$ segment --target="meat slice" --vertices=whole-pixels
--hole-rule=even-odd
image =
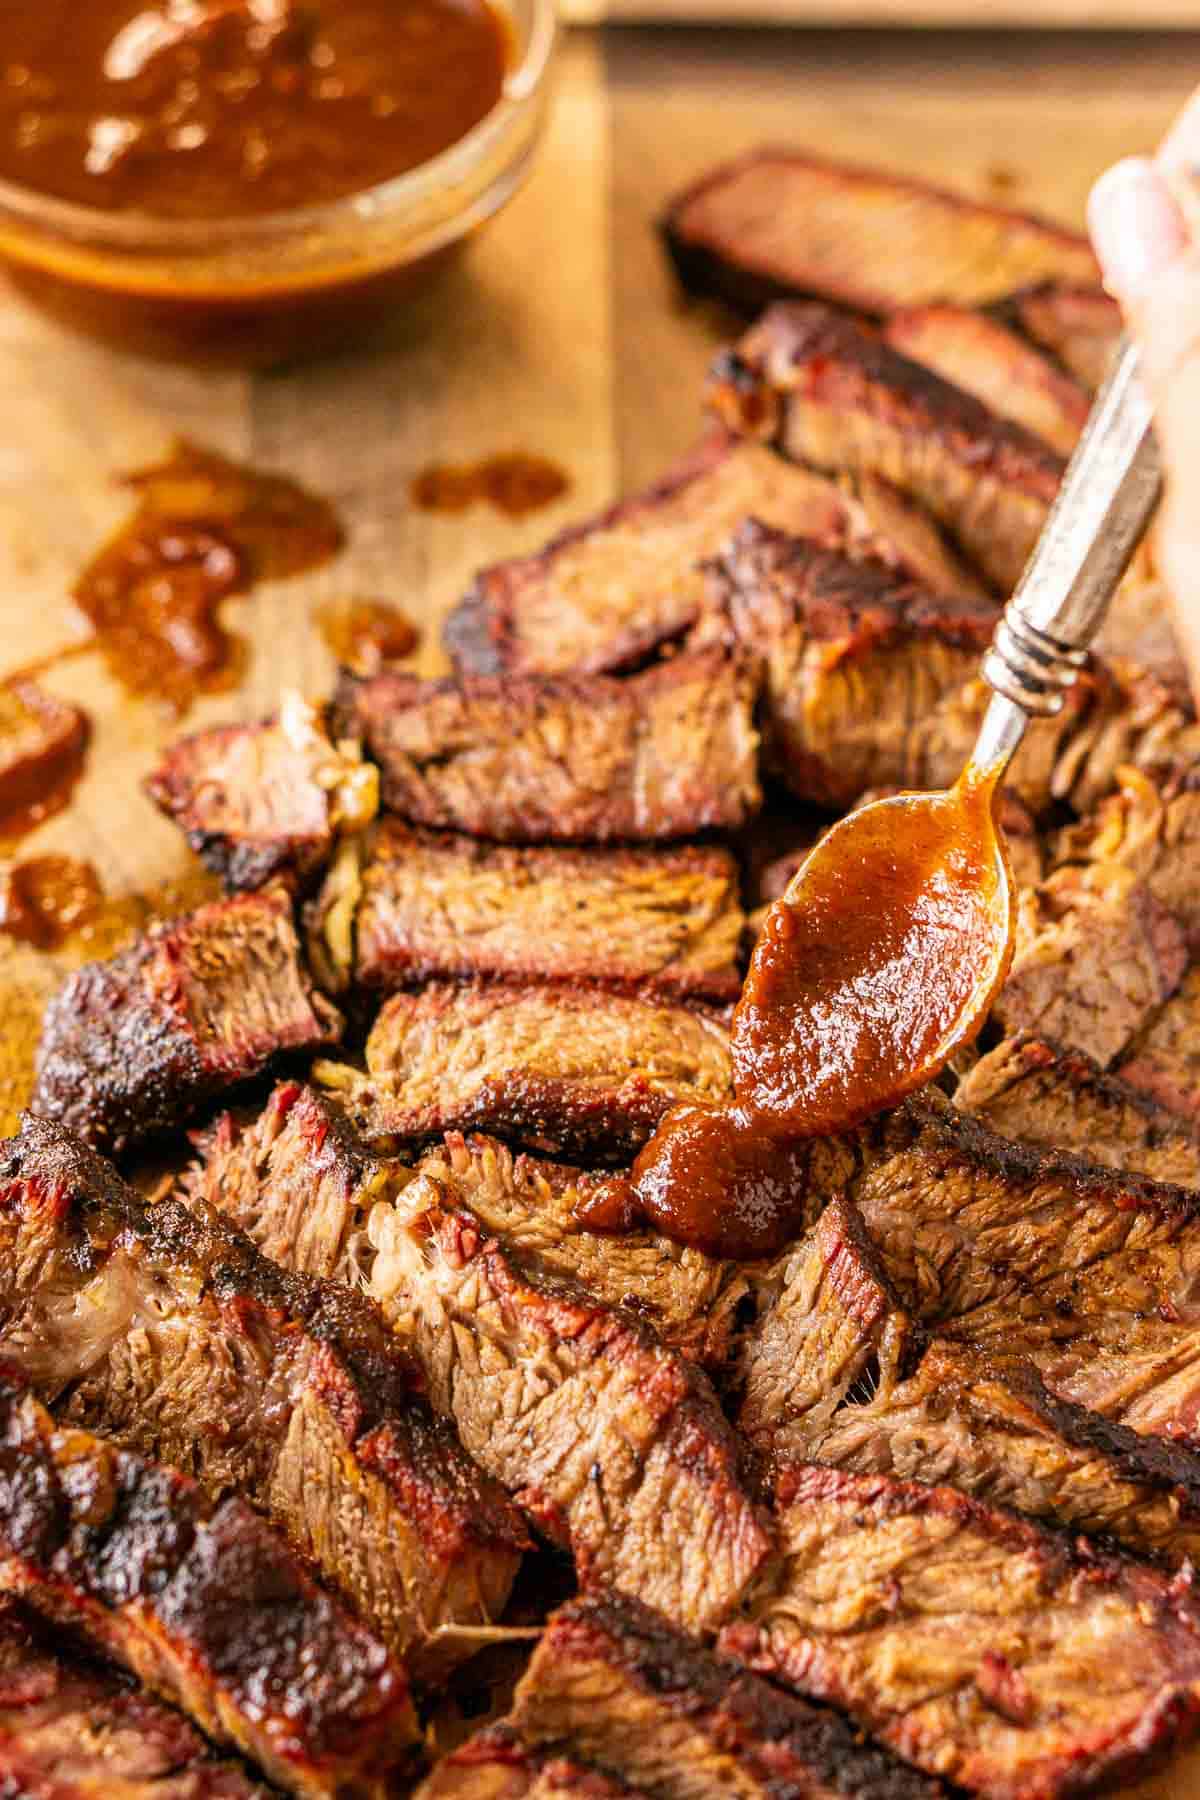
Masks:
[[[403,1674],[381,1645],[315,1586],[259,1517],[237,1497],[211,1503],[192,1480],[74,1428],[61,1427],[7,1371],[0,1378],[0,1584],[54,1624],[78,1633],[192,1718],[217,1745],[245,1752],[288,1792],[299,1796],[385,1795],[389,1771],[416,1737],[416,1723]]]
[[[1013,310],[1022,329],[1034,342],[1052,353],[1079,381],[1094,392],[1102,385],[1123,326],[1119,304],[1099,286],[1077,286],[1053,280],[1014,297]]]
[[[1192,1129],[1200,1129],[1200,964],[1193,964],[1179,988],[1135,1040],[1117,1071],[1123,1080]]]
[[[955,1092],[955,1103],[1000,1134],[1041,1148],[1069,1150],[1111,1168],[1145,1174],[1157,1181],[1200,1189],[1200,1140],[1179,1118],[1122,1079],[1107,1075],[1086,1054],[1035,1036],[1025,1035],[1005,1040],[976,1064]]]
[[[600,983],[719,1001],[735,999],[740,991],[739,946],[744,923],[736,862],[727,849],[690,846],[655,849],[585,849],[486,845],[465,837],[413,829],[385,820],[356,879],[351,977],[359,987],[385,990],[448,977]],[[313,933],[326,960],[338,963],[345,895],[343,870],[334,870],[314,906]]]
[[[1090,283],[1099,279],[1094,256],[1084,236],[1028,214],[971,199],[927,183],[786,148],[764,147],[708,172],[672,202],[661,225],[669,253],[685,286],[756,312],[769,301],[787,295],[817,295],[868,313],[886,314],[903,308],[949,302],[970,307],[992,302],[1030,284],[1047,281]]]
[[[37,1623],[10,1601],[0,1602],[0,1790],[14,1800],[236,1800],[270,1800],[271,1790],[235,1760],[220,1756],[182,1715],[96,1664],[63,1653]]]
[[[502,1722],[485,1729],[442,1760],[418,1790],[413,1800],[647,1800],[642,1791],[630,1787],[618,1776],[583,1761],[561,1745],[531,1749],[509,1725]]]
[[[667,1108],[683,1100],[724,1101],[731,1094],[731,1066],[726,1019],[714,1011],[588,988],[554,985],[519,987],[499,983],[478,985],[433,984],[417,994],[394,994],[382,1009],[367,1041],[365,1075],[343,1065],[319,1063],[315,1071],[368,1140],[429,1139],[453,1129],[489,1129],[533,1149],[614,1160],[630,1157],[652,1134]]]
[[[643,1606],[627,1600],[597,1598],[572,1601],[553,1614],[518,1690],[510,1726],[532,1745],[566,1743],[579,1753],[615,1769],[656,1800],[800,1800],[935,1800],[942,1787],[896,1762],[886,1751],[866,1743],[837,1715],[779,1691],[741,1667],[682,1638]]]
[[[581,1293],[531,1276],[432,1180],[422,1175],[391,1204],[377,1203],[367,1224],[374,1255],[367,1290],[414,1339],[434,1407],[455,1420],[462,1440],[481,1465],[512,1491],[549,1539],[571,1549],[583,1585],[605,1584],[640,1597],[686,1632],[709,1633],[729,1616],[772,1554],[772,1541],[758,1510],[739,1481],[737,1447],[706,1377],[636,1322]]]
[[[1128,867],[1106,862],[1084,868],[1062,867],[1020,898],[1012,969],[993,1009],[993,1018],[1006,1034],[1036,1033],[1082,1050],[1106,1068],[1124,1052],[1161,1004],[1179,987],[1187,967],[1187,945],[1180,923]]]
[[[940,599],[878,565],[858,563],[806,541],[793,539],[750,520],[708,566],[711,613],[701,631],[708,635],[726,633],[761,656],[763,668],[761,712],[764,760],[797,796],[814,804],[844,811],[868,789],[946,787],[954,782],[972,750],[989,692],[976,676],[998,615],[990,601]],[[1085,683],[1059,717],[1033,724],[1010,772],[1010,787],[1037,813],[1051,798],[1055,767],[1064,742],[1092,698]]]
[[[1149,1752],[1168,1750],[1194,1733],[1200,1708],[1200,1611],[1189,1574],[1177,1579],[1053,1533],[946,1488],[861,1476],[800,1464],[780,1470],[774,1489],[785,1567],[778,1589],[758,1600],[753,1621],[731,1625],[720,1647],[808,1696],[835,1704],[910,1762],[990,1800],[1058,1796],[1141,1772]]]
[[[646,1229],[604,1235],[584,1228],[576,1216],[575,1207],[586,1198],[593,1179],[574,1167],[515,1152],[495,1138],[451,1132],[419,1162],[420,1171],[434,1179],[459,1207],[467,1208],[535,1278],[573,1283],[608,1306],[620,1306],[650,1325],[663,1342],[704,1367],[720,1370],[729,1360],[750,1285],[744,1266],[717,1258]]]
[[[742,1343],[735,1381],[741,1397],[736,1423],[740,1432],[767,1456],[808,1456],[849,1394],[864,1382],[873,1390],[890,1391],[911,1349],[912,1324],[864,1228],[856,1208],[840,1195],[831,1201],[804,1239],[755,1281],[760,1314]]]
[[[773,445],[794,460],[825,470],[867,474],[886,479],[926,509],[1001,592],[1013,588],[1039,535],[1063,474],[1063,460],[1024,428],[991,412],[981,401],[904,356],[857,322],[821,305],[779,305],[771,308],[732,351],[722,353],[714,366],[709,398],[718,419],[732,432]]]
[[[1147,1437],[1052,1395],[1033,1366],[1002,1351],[990,1357],[961,1344],[935,1338],[910,1378],[857,1403],[844,1406],[823,1422],[809,1413],[806,1439],[795,1429],[777,1451],[859,1474],[948,1484],[981,1499],[1075,1531],[1102,1536],[1137,1554],[1152,1555],[1175,1566],[1196,1558],[1200,1545],[1200,1456],[1194,1448]]]
[[[888,484],[870,478],[849,491],[754,444],[716,435],[689,460],[650,488],[556,538],[539,553],[485,568],[444,626],[445,645],[458,672],[473,675],[591,673],[630,669],[695,623],[704,602],[699,564],[749,515],[792,533],[835,543],[849,542],[912,572],[928,584],[953,593],[962,589],[963,569],[911,506]]]
[[[345,728],[359,733],[382,770],[384,804],[403,819],[511,843],[673,839],[709,829],[737,828],[761,806],[753,713],[758,683],[752,658],[715,649],[666,661],[634,676],[477,677],[428,683],[394,669],[361,681],[343,676],[340,698]]]
[[[87,740],[87,722],[82,712],[29,680],[13,679],[0,683],[0,827],[33,822],[60,806],[63,787],[79,772]]]
[[[969,308],[941,304],[899,312],[885,322],[884,340],[909,360],[923,364],[959,388],[983,401],[996,415],[1014,421],[1043,440],[1062,456],[1071,455],[1091,408],[1087,389],[1000,321]]]
[[[319,713],[294,694],[284,698],[278,718],[254,725],[231,725],[193,734],[175,743],[145,782],[146,791],[163,812],[178,823],[196,854],[234,890],[255,890],[279,877],[306,887],[330,858],[337,832],[361,829],[373,818],[378,806],[378,772],[363,761],[357,744],[331,741]]]
[[[439,1672],[472,1649],[471,1629],[499,1616],[528,1538],[507,1499],[466,1458],[453,1433],[428,1413],[416,1368],[362,1293],[282,1272],[203,1201],[145,1203],[100,1159],[50,1124],[29,1120],[0,1155],[0,1222],[7,1274],[0,1297],[0,1353],[24,1370],[42,1397],[60,1406],[63,1423],[104,1433],[129,1449],[173,1463],[195,1478],[212,1498],[237,1491],[262,1509],[294,1545],[420,1675]]]
[[[340,1036],[342,1022],[336,1009],[314,990],[302,963],[288,895],[278,889],[207,905],[177,920],[157,925],[111,961],[86,964],[70,976],[45,1010],[31,1110],[63,1124],[97,1147],[118,1151],[180,1124],[207,1102],[267,1067],[280,1054],[331,1044]]]
[[[1066,1153],[1039,1152],[1000,1138],[963,1113],[930,1108],[913,1141],[890,1158],[867,1166],[852,1186],[868,1239],[905,1307],[921,1326],[1004,1355],[1018,1348],[1034,1363],[1052,1392],[1138,1431],[1195,1442],[1200,1390],[1200,1339],[1193,1298],[1200,1265],[1200,1210],[1195,1192],[1098,1166]],[[911,1103],[905,1118],[917,1121],[925,1102]]]
[[[1193,953],[1200,950],[1200,879],[1196,875],[1200,852],[1200,769],[1195,764],[1163,780],[1127,764],[1116,771],[1116,787],[1102,798],[1085,818],[1060,832],[1054,850],[1054,866],[1119,864],[1133,872],[1155,899],[1179,920]]]

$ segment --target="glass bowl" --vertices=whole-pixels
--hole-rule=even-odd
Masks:
[[[554,0],[506,0],[516,52],[499,103],[450,149],[409,172],[321,207],[230,219],[174,221],[144,214],[107,212],[62,201],[0,180],[0,263],[19,292],[66,325],[116,346],[175,360],[261,366],[351,344],[427,281],[433,272],[517,191],[529,171],[542,132],[556,32]]]

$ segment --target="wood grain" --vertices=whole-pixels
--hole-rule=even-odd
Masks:
[[[708,163],[765,139],[789,140],[959,184],[1080,221],[1090,180],[1113,157],[1151,146],[1184,96],[1200,62],[1180,41],[857,34],[619,31],[571,34],[564,50],[552,130],[531,185],[473,247],[464,263],[376,343],[315,367],[256,377],[198,375],[148,366],[74,342],[0,293],[0,667],[51,651],[77,628],[67,594],[76,571],[125,508],[113,474],[158,454],[176,431],[296,475],[336,501],[350,532],[346,554],[317,576],[268,588],[228,611],[250,647],[242,690],[198,705],[187,725],[269,711],[285,684],[320,695],[332,676],[332,661],[310,622],[313,607],[333,595],[373,595],[398,601],[425,629],[418,667],[438,668],[437,622],[478,564],[535,546],[571,517],[654,475],[698,434],[700,377],[723,327],[715,313],[681,304],[662,265],[652,226],[670,192]],[[105,954],[152,912],[191,902],[204,887],[175,833],[140,794],[138,782],[176,726],[118,693],[92,658],[63,667],[52,685],[88,708],[96,732],[87,775],[70,812],[42,828],[28,849],[63,849],[95,860],[113,900],[92,947]],[[408,482],[423,464],[516,448],[551,455],[569,471],[573,491],[550,511],[516,523],[485,510],[434,518],[410,507]],[[24,1098],[40,1007],[68,961],[0,945],[0,1128]],[[1145,1800],[1182,1800],[1200,1793],[1200,1755],[1138,1791]]]
[[[965,28],[981,32],[1017,28],[1086,30],[1193,31],[1197,22],[1195,0],[1151,0],[1141,9],[1124,0],[973,0],[882,0],[560,0],[560,14],[570,24],[647,23],[794,25],[863,28]]]

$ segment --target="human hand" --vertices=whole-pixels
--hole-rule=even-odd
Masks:
[[[1128,158],[1112,167],[1095,185],[1089,203],[1089,225],[1108,289],[1121,304],[1130,331],[1140,345],[1143,371],[1155,404],[1157,430],[1166,473],[1166,491],[1156,541],[1157,559],[1173,601],[1176,630],[1200,706],[1200,90],[1192,98],[1154,158]]]

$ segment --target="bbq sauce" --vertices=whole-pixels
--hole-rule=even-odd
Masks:
[[[580,1222],[601,1229],[639,1217],[668,1235],[718,1254],[742,1258],[769,1254],[794,1236],[805,1191],[804,1141],[852,1128],[929,1080],[964,1036],[956,1031],[967,1015],[975,1019],[981,973],[994,972],[987,1000],[996,992],[1008,957],[996,958],[997,933],[1008,926],[1007,872],[991,818],[995,779],[970,771],[948,794],[903,796],[847,818],[827,836],[821,853],[768,910],[732,1026],[734,1104],[721,1108],[676,1106],[638,1157],[628,1181],[609,1183],[580,1210]]]
[[[510,28],[487,0],[191,0],[14,0],[5,9],[0,58],[0,176],[49,196],[108,212],[136,211],[165,218],[210,220],[316,206],[366,189],[413,169],[461,140],[499,102],[511,56]]]
[[[84,767],[88,735],[88,723],[82,711],[48,694],[24,670],[0,684],[0,841],[10,841],[23,836],[68,805]]]
[[[545,458],[521,453],[496,455],[473,465],[433,465],[419,472],[410,489],[413,502],[420,510],[456,513],[483,502],[510,517],[522,517],[548,506],[569,491],[570,479],[560,467]]]
[[[329,602],[317,609],[314,618],[323,639],[340,664],[360,675],[374,674],[386,663],[404,658],[414,650],[419,640],[417,628],[398,607],[379,600],[359,599]]]
[[[42,949],[58,949],[99,915],[104,896],[98,874],[91,863],[60,855],[46,855],[11,864],[0,876],[0,931],[15,940]]]
[[[92,625],[95,643],[113,675],[131,695],[156,699],[174,714],[184,713],[198,694],[232,686],[237,676],[237,645],[218,618],[222,601],[248,593],[259,580],[287,578],[321,566],[342,547],[342,529],[330,504],[282,476],[257,472],[194,444],[180,440],[164,463],[128,476],[125,483],[140,497],[133,515],[85,569],[74,589],[74,601]]]

